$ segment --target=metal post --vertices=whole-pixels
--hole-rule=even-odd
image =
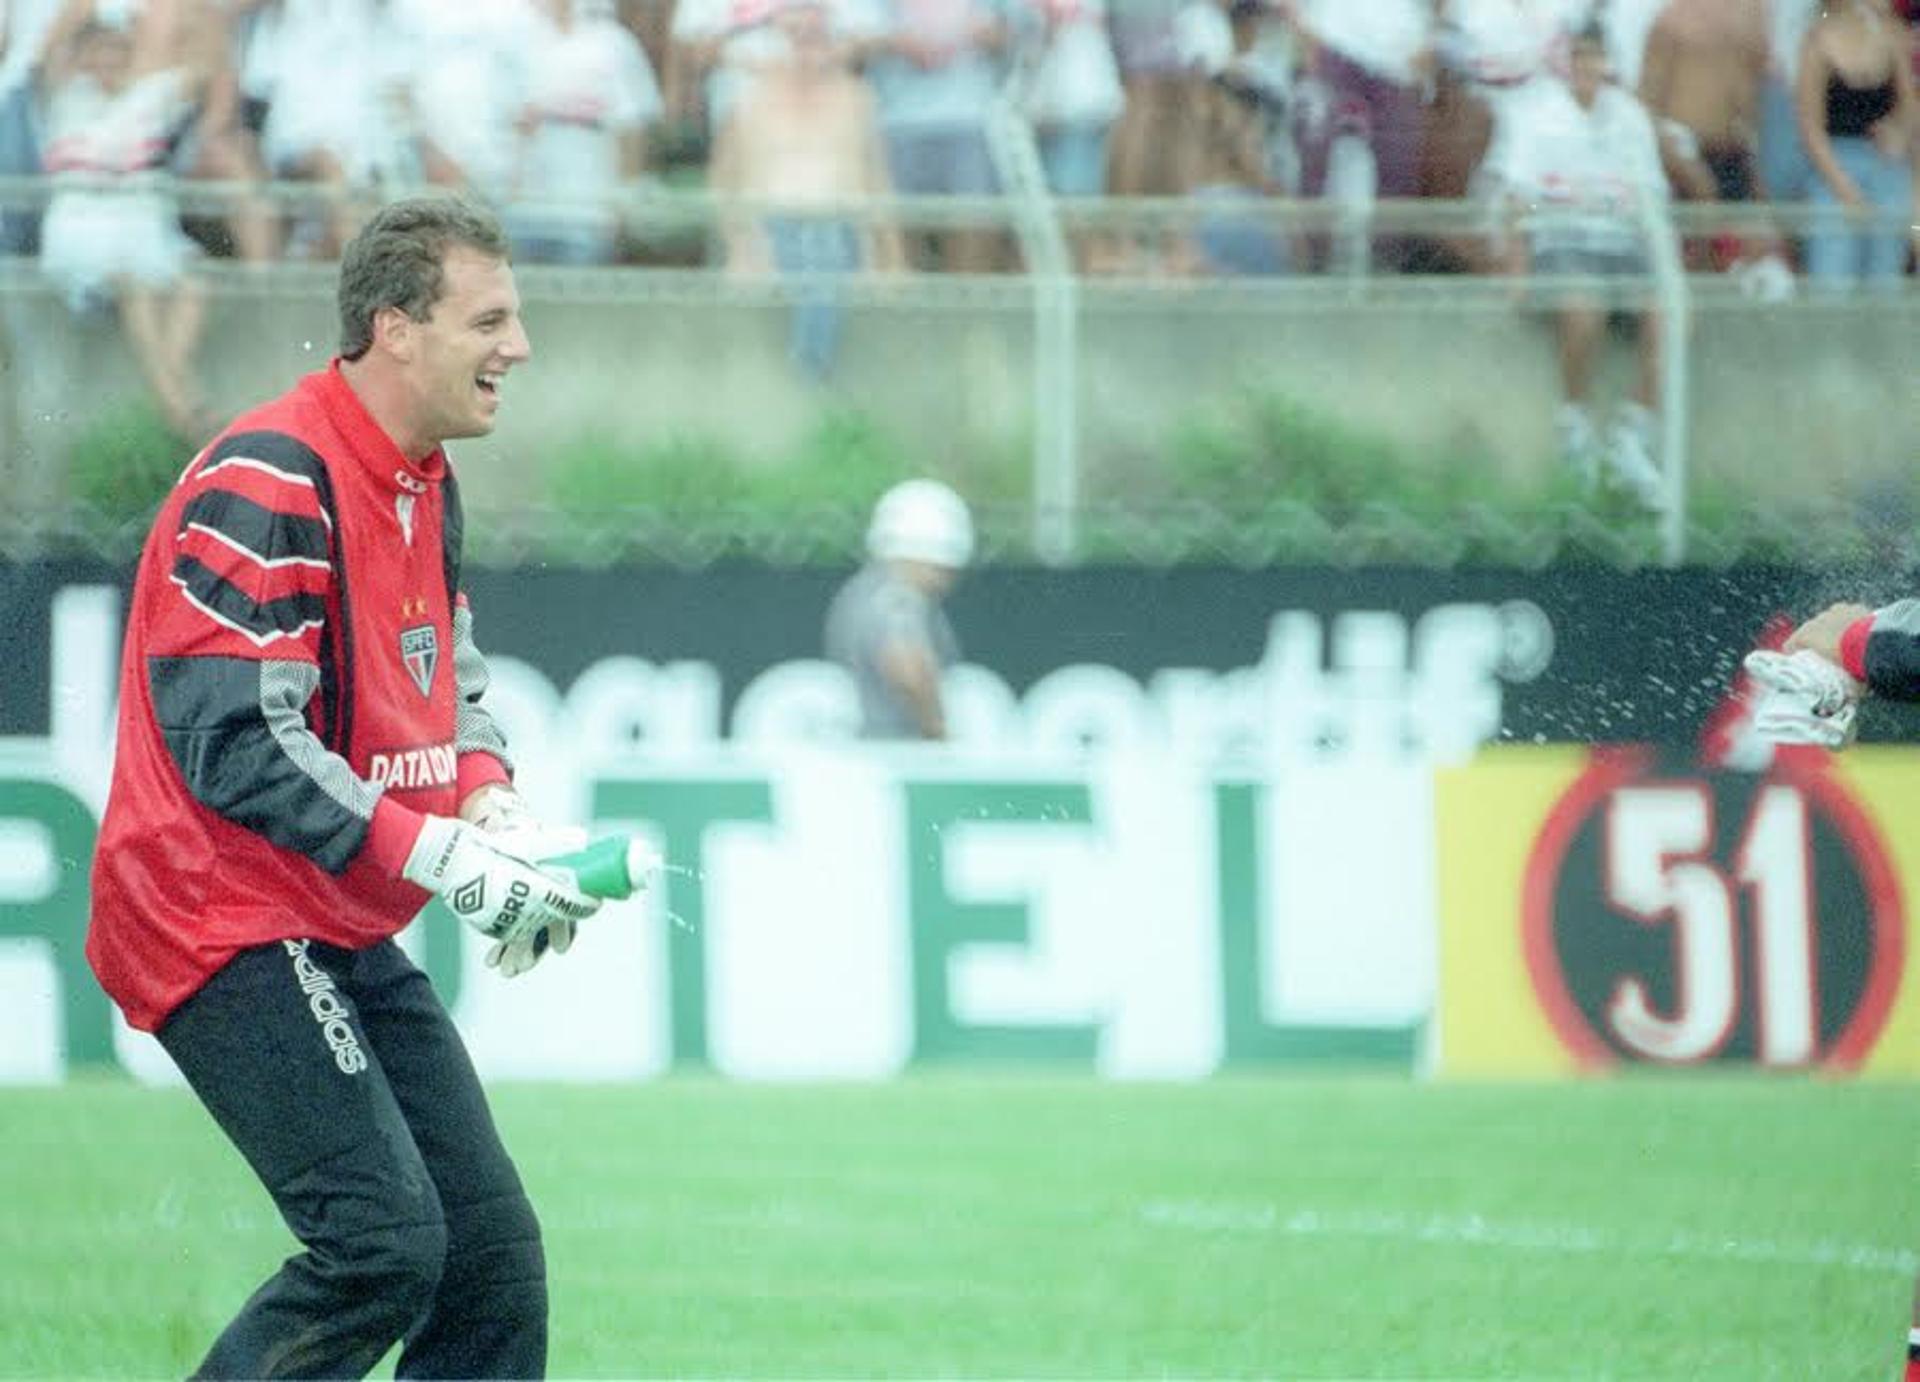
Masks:
[[[1079,492],[1078,453],[1078,280],[1030,129],[1007,105],[998,105],[990,123],[998,170],[1012,204],[1015,225],[1033,284],[1034,342],[1032,501],[1031,537],[1036,556],[1047,565],[1071,563],[1076,553]]]
[[[1641,201],[1642,231],[1648,245],[1661,315],[1661,461],[1666,500],[1661,517],[1661,551],[1663,564],[1674,568],[1685,561],[1689,480],[1690,396],[1690,364],[1687,351],[1690,332],[1690,291],[1681,256],[1678,233],[1663,203],[1649,197]]]

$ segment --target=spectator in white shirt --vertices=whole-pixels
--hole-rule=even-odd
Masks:
[[[1504,121],[1486,165],[1504,200],[1512,230],[1506,241],[1513,273],[1603,279],[1644,280],[1651,268],[1642,219],[1649,205],[1665,208],[1667,186],[1652,120],[1636,98],[1604,80],[1608,63],[1603,32],[1591,24],[1572,41],[1570,79],[1535,84],[1525,104]],[[1586,483],[1598,481],[1603,459],[1614,480],[1648,509],[1663,504],[1663,483],[1655,464],[1660,373],[1658,319],[1651,307],[1638,307],[1638,383],[1632,400],[1621,404],[1603,440],[1595,421],[1593,391],[1613,295],[1582,286],[1557,294],[1554,307],[1563,395],[1557,422],[1564,457]]]
[[[408,90],[422,170],[429,182],[472,191],[483,199],[499,203],[509,190],[515,166],[514,123],[525,102],[527,56],[541,21],[530,0],[397,0],[400,25],[412,59]]]
[[[1516,106],[1524,108],[1534,83],[1556,80],[1567,70],[1570,35],[1586,23],[1593,0],[1442,0],[1436,47],[1439,61],[1434,104],[1430,111],[1422,184],[1423,195],[1458,200],[1472,195],[1476,177],[1500,125]],[[1439,246],[1467,269],[1489,270],[1486,237],[1472,234],[1441,239]]]
[[[1022,84],[1023,107],[1034,128],[1050,190],[1057,196],[1074,198],[1097,197],[1105,192],[1109,132],[1124,107],[1124,93],[1108,28],[1106,0],[1030,0],[1023,18],[1029,31],[1025,37],[1032,56]]]
[[[242,59],[241,82],[246,95],[266,108],[260,132],[260,154],[272,178],[322,183],[332,192],[324,216],[296,210],[288,240],[290,252],[335,258],[368,213],[377,184],[415,181],[418,168],[404,114],[409,45],[403,41],[389,0],[270,0],[258,12]],[[314,61],[317,52],[331,55],[326,63]]]
[[[620,221],[619,193],[635,185],[645,170],[647,127],[661,115],[662,103],[650,62],[636,37],[618,21],[608,0],[540,0],[544,22],[535,28],[528,60],[526,101],[517,120],[518,156],[512,184],[513,198],[505,219],[518,259],[533,263],[606,264],[615,259]]]

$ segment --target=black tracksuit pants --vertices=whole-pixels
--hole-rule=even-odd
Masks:
[[[498,1134],[464,1045],[428,980],[391,941],[360,951],[291,940],[241,952],[165,1022],[157,1036],[200,1098],[270,1192],[289,1227],[305,1247],[252,1295],[195,1372],[203,1378],[360,1377],[400,1339],[399,1377],[539,1377],[545,1372],[547,1309],[545,1267],[537,1220]]]

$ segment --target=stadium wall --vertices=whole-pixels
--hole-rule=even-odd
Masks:
[[[495,1078],[641,1079],[686,1066],[752,1079],[873,1079],[933,1064],[1038,1063],[1119,1078],[1195,1078],[1234,1068],[1340,1064],[1468,1076],[1561,1076],[1615,1065],[1732,1062],[1908,1075],[1920,1067],[1920,989],[1903,901],[1920,870],[1920,833],[1900,810],[1919,762],[1908,720],[1876,706],[1852,755],[1703,767],[1702,744],[1731,748],[1727,695],[1737,658],[1778,615],[1825,599],[1822,579],[1785,571],[981,570],[951,608],[970,659],[950,683],[955,746],[881,751],[849,742],[849,688],[817,655],[820,618],[840,572],[722,568],[709,571],[474,571],[469,587],[525,790],[546,813],[649,834],[670,863],[649,897],[605,909],[572,956],[512,985],[496,982],[453,921],[432,913],[407,936]],[[50,1081],[84,1065],[117,1064],[145,1080],[170,1078],[155,1045],[121,1028],[83,968],[86,870],[107,776],[124,573],[102,565],[0,566],[0,1081]]]

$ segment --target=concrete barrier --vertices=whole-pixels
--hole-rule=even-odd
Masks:
[[[839,366],[828,385],[806,383],[785,354],[791,297],[778,285],[695,271],[526,271],[520,277],[536,359],[509,380],[498,432],[457,446],[470,506],[504,510],[540,501],[545,461],[555,448],[591,435],[638,448],[671,437],[700,438],[772,464],[829,409],[859,408],[934,466],[962,473],[988,456],[1023,467],[1034,419],[1031,282],[1017,278],[902,280],[850,289]],[[1359,289],[1328,279],[1123,286],[1091,280],[1082,294],[1080,389],[1082,492],[1090,499],[1148,493],[1183,422],[1233,418],[1254,395],[1281,396],[1417,456],[1488,467],[1519,485],[1551,473],[1557,376],[1548,323],[1510,304],[1498,283],[1461,279],[1378,281]],[[1693,355],[1693,476],[1763,498],[1908,484],[1920,414],[1910,354],[1920,329],[1920,293],[1838,303],[1807,299],[1762,306],[1707,285],[1698,296]],[[15,514],[61,504],[65,454],[91,417],[143,388],[111,314],[77,318],[22,265],[0,277],[4,362],[0,386],[0,493]],[[292,265],[260,272],[215,264],[201,371],[213,404],[229,410],[270,395],[331,356],[336,332],[329,267]],[[1631,377],[1631,346],[1624,333],[1611,354],[1609,389],[1623,394]]]

